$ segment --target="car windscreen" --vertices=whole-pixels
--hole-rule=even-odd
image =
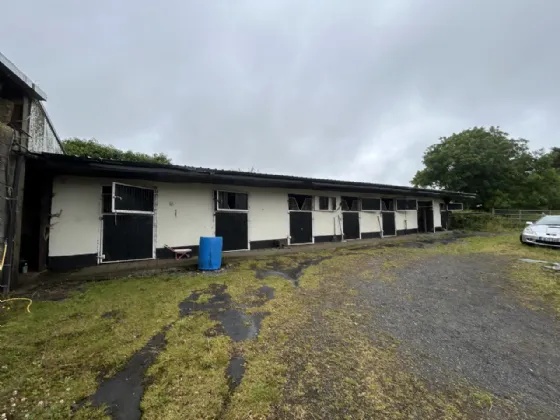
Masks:
[[[560,216],[545,216],[538,221],[534,224],[541,225],[560,225]]]

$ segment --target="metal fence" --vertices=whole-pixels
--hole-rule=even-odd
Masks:
[[[504,217],[522,222],[535,221],[542,217],[546,215],[560,215],[560,210],[532,210],[510,209],[493,209],[492,212],[493,215]]]

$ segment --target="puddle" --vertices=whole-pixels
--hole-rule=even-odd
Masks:
[[[226,371],[226,374],[229,379],[228,382],[228,386],[231,394],[240,384],[245,372],[245,358],[241,355],[237,355],[232,357]]]
[[[258,297],[265,300],[270,300],[274,298],[274,288],[264,285],[257,290],[257,297]]]
[[[231,306],[232,302],[229,294],[225,293],[227,286],[218,284],[211,284],[208,289],[201,291],[196,291],[192,293],[186,299],[179,303],[179,313],[180,317],[188,316],[195,312],[206,312],[211,315]],[[198,301],[202,295],[208,295],[212,295],[207,301]]]
[[[256,291],[257,302],[251,305],[236,305],[226,291],[227,287],[223,285],[213,284],[206,290],[194,292],[179,304],[180,317],[188,316],[197,312],[204,312],[208,314],[210,319],[219,322],[203,334],[209,338],[224,334],[231,338],[234,343],[257,338],[264,318],[270,314],[266,312],[259,312],[245,313],[246,309],[263,305],[267,301],[274,298],[274,288],[264,285]],[[241,351],[237,351],[231,357],[225,373],[228,381],[229,395],[225,398],[223,411],[227,408],[232,394],[242,381],[245,371],[245,359]],[[207,295],[213,295],[205,300],[200,297]]]
[[[119,420],[133,420],[140,419],[142,414],[140,407],[140,403],[143,395],[145,386],[144,377],[146,371],[155,360],[157,356],[165,347],[165,334],[170,326],[167,326],[160,332],[151,338],[146,345],[132,356],[123,369],[114,376],[107,379],[103,379],[97,390],[94,394],[77,405],[74,409],[81,408],[88,400],[95,407],[107,406],[107,413],[112,419]]]
[[[154,362],[160,352],[164,350],[166,345],[165,334],[173,324],[169,324],[149,340],[144,347],[135,353],[128,361],[123,369],[110,378],[101,379],[96,392],[73,406],[74,411],[80,408],[90,401],[93,407],[107,406],[107,414],[114,420],[133,420],[140,419],[142,415],[140,404],[148,378],[144,378],[146,371]],[[237,342],[254,339],[259,333],[263,319],[270,314],[266,312],[245,313],[249,307],[258,307],[274,297],[274,288],[267,286],[262,286],[255,292],[260,301],[250,306],[237,305],[226,291],[228,286],[217,284],[212,284],[205,290],[196,291],[192,293],[178,305],[180,318],[192,315],[197,312],[203,312],[208,314],[211,320],[217,321],[216,325],[206,331],[204,335],[209,338],[224,334],[231,338],[232,342]],[[231,358],[225,373],[227,377],[230,394],[224,401],[224,406],[228,405],[231,394],[242,381],[245,371],[245,359],[241,351],[236,351]],[[102,313],[101,318],[112,319],[122,316],[118,309]]]
[[[320,257],[308,260],[299,263],[295,266],[287,266],[281,263],[272,262],[267,269],[256,269],[256,277],[259,279],[263,279],[270,276],[274,276],[283,278],[291,282],[295,287],[299,287],[299,280],[305,269],[313,265],[316,265],[323,261],[332,258],[330,257]]]
[[[265,312],[247,314],[240,310],[234,309],[230,309],[218,313],[215,317],[211,316],[211,318],[220,321],[223,327],[226,335],[230,337],[235,342],[253,339],[257,336],[260,330],[263,319],[270,313]]]

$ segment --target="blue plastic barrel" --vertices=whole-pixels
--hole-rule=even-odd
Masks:
[[[221,268],[223,237],[200,237],[198,263],[198,270],[217,270]]]

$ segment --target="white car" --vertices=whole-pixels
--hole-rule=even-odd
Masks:
[[[523,231],[520,237],[521,242],[526,244],[555,247],[560,248],[560,215],[551,215],[543,217],[534,223],[530,222],[527,222],[528,226]]]

